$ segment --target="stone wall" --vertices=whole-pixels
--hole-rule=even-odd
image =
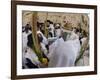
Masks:
[[[37,13],[38,17],[37,15],[38,19],[38,21],[41,22],[45,23],[44,22],[44,21],[49,20],[53,21],[55,23],[61,23],[62,27],[63,26],[67,23],[70,23],[71,25],[71,27],[77,27],[81,26],[82,28],[83,29],[88,32],[89,22],[88,14],[84,14],[74,13],[59,13],[55,12],[57,13],[51,12],[39,12]],[[23,18],[22,22],[23,27],[24,26],[28,23],[32,24],[32,13],[34,16],[34,12],[27,11],[23,11],[22,15],[23,13],[22,17],[23,16],[22,20]]]

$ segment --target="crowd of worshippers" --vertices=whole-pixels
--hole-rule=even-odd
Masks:
[[[45,28],[45,25],[46,24],[42,23],[37,22],[38,31],[39,30],[43,33],[41,34],[45,34],[45,29],[48,31],[48,37],[55,37],[59,35],[60,34],[56,34],[60,31],[61,26],[60,23],[53,23],[52,21],[48,20],[47,19],[46,23],[47,24]],[[57,33],[57,31],[58,31],[58,32]]]
[[[22,67],[23,69],[32,68],[36,68],[53,67],[66,67],[75,66],[75,61],[79,54],[81,46],[85,44],[86,41],[88,41],[88,35],[85,31],[80,28],[81,29],[75,28],[73,28],[70,30],[63,29],[63,28],[60,23],[53,23],[52,21],[48,20],[47,19],[47,24],[46,29],[48,32],[48,37],[45,36],[45,30],[44,25],[45,27],[44,23],[41,23],[37,22],[37,29],[36,33],[38,38],[38,43],[39,41],[40,48],[42,52],[41,53],[43,57],[44,61],[43,63],[39,61],[39,59],[37,55],[34,50],[34,46],[33,46],[34,44],[33,39],[34,37],[32,35],[32,28],[30,24],[26,24],[26,26],[23,26],[22,29],[22,54],[23,52],[22,57]],[[87,50],[89,50],[89,47],[87,47]]]

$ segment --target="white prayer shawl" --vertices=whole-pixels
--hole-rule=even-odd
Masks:
[[[75,57],[77,58],[79,54],[81,46],[80,47],[80,43],[79,39],[74,39],[76,40],[69,40],[65,42],[67,46],[68,45],[72,45],[71,46],[75,53]]]
[[[22,66],[26,67],[26,61],[25,56],[25,52],[22,52]]]
[[[26,57],[24,58],[27,58],[31,60],[33,64],[38,65],[40,64],[40,62],[36,54],[32,49],[28,48],[27,51],[24,56]]]
[[[48,56],[49,56],[50,61],[49,62],[49,67],[65,67],[74,66],[75,61],[79,51],[80,45],[80,44],[78,39],[74,40],[70,40],[65,42],[61,39],[63,38],[57,40],[49,47],[51,47],[49,52],[50,52]]]
[[[51,57],[54,53],[55,50],[58,45],[59,42],[62,43],[65,41],[61,38],[58,39],[53,43],[49,46],[49,52],[48,57],[51,58]]]
[[[48,40],[47,39],[43,34],[41,31],[37,31],[37,34],[41,34],[41,35],[43,38],[42,44],[43,42],[46,46],[48,44]]]
[[[22,47],[23,50],[22,51],[24,52],[27,46],[28,38],[27,40],[27,35],[24,31],[22,34],[22,45],[23,49]]]

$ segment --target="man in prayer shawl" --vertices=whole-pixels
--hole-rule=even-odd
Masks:
[[[28,36],[29,35],[32,33],[26,26],[24,32],[22,32],[22,54],[23,52],[22,57],[22,63],[24,67],[25,65],[25,61],[24,56],[27,50],[27,48]]]
[[[76,38],[73,40],[69,40],[65,42],[64,41],[62,38],[62,37],[58,39],[54,42],[54,43],[50,45],[49,50],[49,52],[48,57],[50,61],[49,60],[48,67],[67,67],[74,66],[75,62],[76,59],[79,54],[80,48],[80,44],[79,39],[76,39]]]
[[[40,62],[37,55],[36,54],[33,49],[33,43],[32,34],[29,34],[27,38],[28,38],[27,46],[27,50],[24,54],[23,57],[25,61],[24,62],[26,63],[24,63],[27,67],[28,68],[39,68],[41,63]]]
[[[38,38],[41,49],[43,53],[43,55],[46,59],[47,58],[48,50],[48,40],[47,39],[39,29],[37,32],[37,34]]]
[[[60,37],[61,35],[61,31],[60,24],[57,23],[55,27],[56,27],[55,30],[56,37]]]
[[[48,25],[48,29],[50,37],[54,37],[54,25],[52,21],[48,20],[47,19]]]

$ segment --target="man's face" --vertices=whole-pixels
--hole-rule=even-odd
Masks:
[[[43,38],[41,34],[36,35],[38,36],[39,43],[40,42],[42,42]]]
[[[47,23],[47,27],[49,27],[50,23],[48,21]]]

